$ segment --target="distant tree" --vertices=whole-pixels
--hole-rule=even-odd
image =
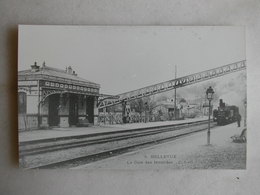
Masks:
[[[180,103],[186,103],[187,101],[183,98],[181,98],[179,102]]]
[[[135,99],[137,100],[130,101],[130,106],[133,111],[134,108],[135,112],[137,112],[141,114],[143,112],[144,108],[144,103],[143,99]]]
[[[142,112],[147,111],[150,113],[152,113],[153,106],[154,108],[156,104],[156,102],[155,102],[153,97],[149,96],[150,97],[146,97],[134,100],[130,102],[130,107],[136,111],[134,112],[137,112],[141,114]]]
[[[118,112],[122,111],[122,110],[121,106],[123,105],[119,104],[114,106],[108,107],[106,108],[106,112]]]
[[[166,100],[170,97],[166,94],[160,94],[156,95],[156,98],[155,98],[157,102],[159,102],[168,101]]]

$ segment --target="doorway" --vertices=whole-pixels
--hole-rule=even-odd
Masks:
[[[49,119],[48,118],[49,123],[49,126],[58,126],[59,124],[59,99],[60,95],[58,94],[54,94],[49,96],[49,115],[48,113]]]
[[[87,96],[86,104],[86,108],[87,118],[89,122],[90,123],[94,123],[94,97],[90,96],[88,98]]]
[[[75,126],[78,122],[78,96],[75,94],[70,94],[69,103],[69,125],[71,126]]]

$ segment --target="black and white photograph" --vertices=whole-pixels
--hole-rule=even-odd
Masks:
[[[147,169],[152,170],[179,169],[206,169],[245,170],[247,158],[247,87],[245,27],[239,26],[80,26],[46,25],[19,25],[18,48],[18,124],[19,166],[23,169],[87,169],[132,170]]]

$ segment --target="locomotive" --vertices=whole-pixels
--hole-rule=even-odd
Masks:
[[[226,125],[237,121],[239,113],[239,109],[238,107],[233,105],[231,106],[226,106],[222,99],[220,99],[219,105],[218,109],[213,110],[213,121],[217,122],[218,125]]]

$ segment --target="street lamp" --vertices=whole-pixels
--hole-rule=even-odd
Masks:
[[[214,91],[211,86],[206,90],[206,96],[209,102],[209,113],[208,124],[207,139],[207,145],[210,145],[210,121],[211,105],[211,101],[213,98]]]

